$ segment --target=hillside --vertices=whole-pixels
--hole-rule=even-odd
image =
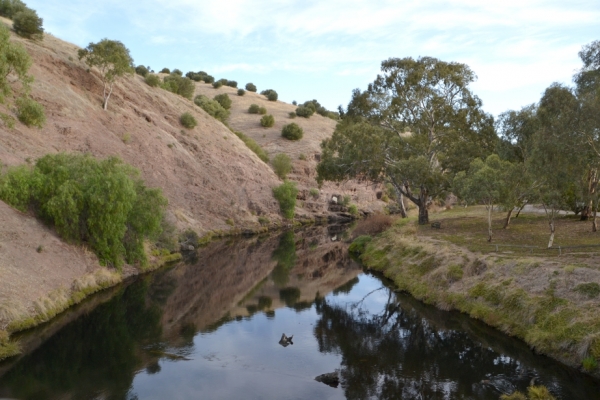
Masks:
[[[0,161],[3,167],[34,163],[37,158],[49,153],[64,152],[86,153],[101,158],[115,155],[139,169],[148,186],[161,188],[169,202],[167,218],[181,230],[191,228],[201,235],[212,230],[230,231],[232,220],[236,228],[251,229],[259,227],[258,218],[263,217],[274,223],[283,221],[271,189],[282,183],[270,166],[261,161],[230,129],[204,112],[191,101],[162,89],[149,87],[140,76],[134,74],[117,81],[106,112],[102,110],[102,84],[98,71],[89,68],[77,58],[78,47],[46,34],[42,42],[26,40],[11,33],[11,40],[24,45],[32,60],[30,73],[35,78],[31,96],[45,107],[47,121],[42,129],[30,128],[18,122],[13,129],[0,126]],[[100,267],[94,255],[78,247],[61,243],[51,230],[38,223],[33,217],[16,212],[2,203],[0,209],[0,278],[0,329],[4,329],[10,322],[45,311],[50,316],[64,306],[81,285],[76,280],[89,275],[102,287],[115,279],[106,269]],[[334,131],[335,121],[316,115],[309,119],[296,118],[295,122],[304,127],[305,135],[301,141],[291,142],[280,137],[282,124],[289,122],[288,113],[296,107],[280,102],[268,102],[264,96],[249,92],[243,97],[237,96],[235,88],[224,87],[217,90],[204,83],[197,83],[196,94],[204,93],[211,98],[218,93],[228,92],[234,100],[229,125],[255,139],[272,156],[280,152],[288,153],[295,163],[290,178],[298,182],[300,190],[296,214],[304,217],[327,216],[329,200],[332,194],[350,195],[354,203],[366,210],[385,204],[376,200],[376,189],[351,182],[342,185],[326,184],[317,197],[307,195],[309,190],[316,188],[315,171],[321,141]],[[276,119],[275,127],[266,129],[259,125],[260,116],[246,112],[250,103],[263,104]],[[180,125],[179,116],[185,112],[191,113],[199,124],[189,131]],[[53,311],[41,309],[39,304],[48,303],[48,295],[62,305]],[[4,105],[0,105],[6,113],[14,113]],[[9,27],[12,21],[0,18]],[[36,252],[40,245],[48,251]],[[129,266],[125,273],[135,273]],[[66,253],[77,254],[68,259]],[[302,153],[307,159],[299,160]]]

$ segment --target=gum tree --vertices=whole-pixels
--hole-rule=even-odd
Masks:
[[[91,67],[97,67],[100,71],[103,84],[103,109],[107,111],[108,102],[113,90],[114,83],[118,78],[128,74],[134,74],[134,69],[133,60],[130,55],[129,50],[119,41],[110,40],[106,38],[97,43],[91,43],[84,49],[78,50],[78,56],[80,60],[84,60],[87,65]]]
[[[454,173],[468,169],[470,161],[477,157],[484,158],[492,152],[497,141],[491,116],[482,111],[480,98],[472,94],[468,86],[477,79],[474,73],[466,64],[446,62],[430,57],[410,58],[390,58],[382,63],[382,72],[366,91],[355,90],[343,120],[337,127],[332,137],[322,143],[322,160],[317,169],[319,181],[355,178],[377,181],[390,182],[399,194],[407,198],[419,208],[419,224],[428,224],[428,207],[432,199],[440,197],[449,187]]]

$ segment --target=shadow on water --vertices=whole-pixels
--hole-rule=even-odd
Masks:
[[[266,395],[287,394],[289,385],[296,385],[291,398],[319,398],[334,390],[334,398],[366,399],[371,398],[443,399],[454,398],[497,399],[501,393],[515,388],[523,390],[534,376],[561,399],[593,399],[600,388],[597,383],[575,371],[533,353],[523,344],[460,314],[440,311],[393,291],[386,280],[362,274],[362,270],[348,255],[342,228],[311,227],[297,232],[290,231],[279,236],[257,237],[247,240],[215,242],[200,250],[195,264],[184,263],[158,271],[95,297],[73,310],[70,318],[61,318],[23,335],[24,343],[32,343],[22,357],[0,364],[0,397],[24,399],[98,398],[111,399],[136,399],[135,393],[154,393],[154,398],[189,387],[210,398],[234,380],[240,382],[255,382],[264,389],[281,384],[282,390]],[[323,364],[340,368],[342,383],[340,389],[332,389],[313,380]],[[222,367],[212,369],[210,363],[228,351],[233,352],[230,364],[242,357],[249,372]],[[230,397],[264,398],[265,392],[247,392],[248,383],[240,383],[240,393],[230,388]],[[293,328],[294,344],[283,351],[274,338]],[[303,361],[290,364],[289,356],[293,351]],[[278,377],[275,382],[270,374],[259,373],[271,367]],[[160,380],[176,375],[179,383]],[[252,365],[262,365],[253,372]]]

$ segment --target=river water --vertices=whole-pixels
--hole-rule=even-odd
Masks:
[[[0,364],[0,398],[29,399],[435,399],[498,399],[501,394],[517,390],[525,391],[531,380],[546,385],[557,399],[600,399],[600,383],[545,357],[533,354],[527,346],[459,313],[441,311],[396,292],[387,280],[365,273],[348,255],[343,233],[332,227],[314,227],[277,236],[213,243],[190,256],[186,262],[153,273],[94,296],[46,325],[20,335],[24,355]],[[314,380],[318,375],[336,372],[341,381],[336,388]],[[279,343],[283,333],[294,338],[286,347]]]

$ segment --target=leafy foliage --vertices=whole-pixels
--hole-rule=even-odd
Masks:
[[[265,163],[269,162],[269,157],[265,150],[255,141],[241,132],[233,130],[233,133],[241,139],[245,143],[247,147],[251,150]]]
[[[23,37],[27,38],[31,38],[42,39],[44,30],[42,27],[43,23],[43,19],[38,16],[36,11],[31,9],[26,9],[16,13],[13,18],[13,28],[17,34]]]
[[[251,104],[249,107],[248,112],[251,114],[258,114],[259,112],[260,106],[256,104]]]
[[[193,115],[188,112],[185,113],[180,116],[180,121],[183,126],[189,129],[193,129],[196,125],[197,127],[197,122]]]
[[[225,109],[227,110],[231,109],[232,101],[227,93],[223,93],[215,96],[214,99],[216,101]]]
[[[160,72],[160,73],[164,73],[169,74],[171,73],[170,69],[165,67],[166,68],[163,68]]]
[[[163,82],[163,88],[173,93],[178,94],[187,99],[192,99],[195,89],[194,83],[191,79],[187,78],[175,73],[171,73],[170,75],[164,77]]]
[[[257,87],[252,83],[247,83],[245,87],[246,90],[251,92],[255,92],[257,91]]]
[[[145,81],[149,86],[153,87],[157,87],[161,85],[161,80],[159,76],[155,74],[147,74],[145,77]]]
[[[303,136],[303,130],[300,126],[295,123],[289,123],[291,124],[286,124],[282,129],[282,136],[287,139],[290,140],[300,140]]]
[[[226,81],[225,85],[233,88],[237,88],[238,83],[235,81],[231,80],[227,80],[227,83]]]
[[[43,106],[35,101],[29,97],[25,96],[26,97],[21,97],[16,100],[17,110],[17,116],[19,120],[23,123],[28,126],[33,126],[37,127],[41,129],[46,122],[46,118]]]
[[[315,111],[314,108],[308,107],[302,105],[296,108],[295,114],[300,117],[309,118],[313,115]]]
[[[6,202],[23,211],[30,209],[47,224],[52,225],[64,239],[78,243],[86,243],[92,248],[102,262],[119,267],[125,261],[146,263],[143,245],[145,238],[155,238],[160,232],[160,225],[167,202],[159,189],[147,188],[139,177],[139,172],[116,157],[111,157],[104,160],[97,160],[91,156],[59,153],[42,157],[36,163],[34,168],[20,167],[13,168],[0,178],[0,198]]]
[[[213,82],[212,86],[216,89],[217,89],[223,86],[223,82],[219,81],[214,81],[216,82]]]
[[[270,127],[274,126],[275,120],[273,116],[273,115],[268,114],[270,115],[265,115],[261,118],[260,122],[261,126],[266,127]]]
[[[87,65],[91,67],[96,67],[100,70],[101,76],[104,85],[103,96],[104,98],[103,107],[106,111],[109,99],[116,79],[125,75],[133,73],[133,60],[128,49],[119,41],[115,41],[107,39],[103,39],[97,43],[91,43],[84,49],[78,50],[78,56],[80,60],[84,60]]]
[[[280,179],[285,179],[287,175],[292,169],[292,165],[290,157],[283,153],[279,153],[272,159],[271,163],[275,172]]]
[[[28,8],[24,2],[20,0],[0,0],[0,16],[2,16],[11,19],[18,13],[27,10]]]
[[[263,91],[259,94],[266,96],[269,101],[275,101],[278,99],[278,95],[276,91],[272,89],[268,89]]]
[[[244,96],[246,92],[245,90],[240,88],[237,92],[238,96]]]
[[[282,185],[273,188],[273,192],[274,196],[279,203],[281,212],[284,217],[291,220],[294,216],[296,202],[296,198],[298,191],[294,182],[288,181],[286,180]]]
[[[212,100],[207,97],[203,95],[199,95],[194,98],[194,103],[200,107],[206,112],[213,117],[225,123],[230,114],[229,111],[222,107],[220,103],[215,100]]]
[[[142,65],[138,65],[135,69],[135,73],[144,77],[145,77],[148,75],[149,71],[147,67]]]

